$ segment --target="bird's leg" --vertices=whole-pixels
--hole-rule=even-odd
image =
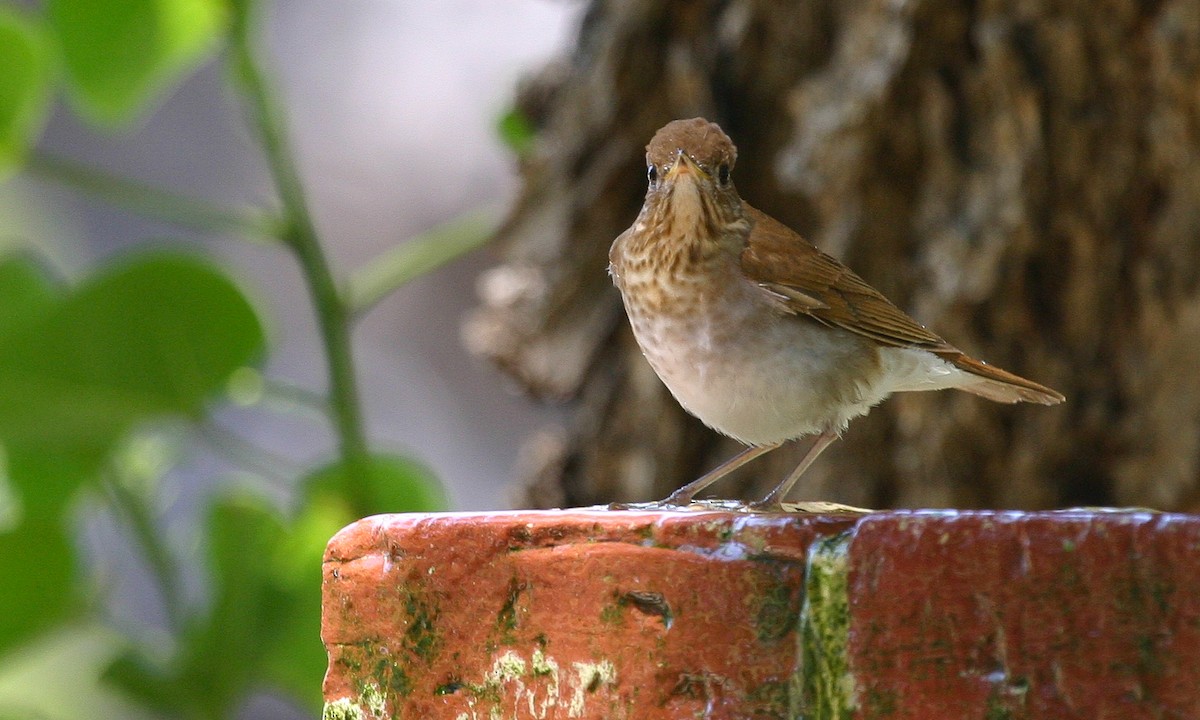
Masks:
[[[699,478],[678,489],[657,504],[661,506],[685,506],[691,503],[695,495],[710,485],[752,460],[778,447],[784,443],[777,443],[772,445],[754,446],[748,447],[739,453]]]
[[[752,503],[747,507],[756,510],[782,510],[781,502],[801,476],[811,465],[821,453],[825,449],[838,437],[838,432],[827,430],[818,436],[813,444],[797,466],[787,477],[758,502]]]

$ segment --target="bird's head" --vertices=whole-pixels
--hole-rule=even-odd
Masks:
[[[669,234],[683,234],[699,240],[716,240],[745,224],[745,211],[731,179],[737,156],[736,147],[719,126],[702,118],[672,121],[659,130],[647,146],[647,164],[648,188],[643,211],[646,220]]]

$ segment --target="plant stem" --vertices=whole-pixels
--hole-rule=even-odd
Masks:
[[[290,487],[294,478],[300,475],[300,469],[289,459],[255,444],[247,440],[239,434],[221,426],[212,417],[196,425],[200,434],[209,444],[214,451],[224,455],[230,460],[262,478],[274,487],[281,488]]]
[[[321,394],[287,381],[277,378],[263,377],[263,405],[269,405],[273,404],[285,409],[301,412],[327,421],[330,417],[330,408],[327,399]]]
[[[235,211],[198,199],[183,196],[131,179],[81,165],[59,157],[39,152],[29,156],[24,168],[30,175],[71,188],[144,216],[207,232],[236,234],[260,242],[279,242],[279,220],[262,211]]]
[[[120,479],[109,473],[104,473],[105,485],[115,507],[126,516],[135,538],[143,553],[157,584],[168,621],[173,630],[180,632],[184,629],[185,616],[182,591],[179,581],[179,570],[165,543],[165,537],[158,529],[145,497],[134,492]]]
[[[314,304],[327,360],[330,400],[342,461],[346,464],[350,501],[363,513],[369,512],[365,474],[368,452],[352,358],[349,311],[341,296],[320,245],[318,235],[308,209],[305,193],[287,143],[285,125],[264,72],[256,60],[250,20],[244,12],[235,12],[232,33],[233,62],[248,109],[252,129],[258,134],[284,208],[285,222],[284,241],[295,254],[300,264]]]
[[[353,275],[347,284],[345,294],[349,308],[356,315],[364,313],[389,294],[408,282],[435,269],[484,244],[494,233],[500,213],[496,207],[485,207],[472,210],[430,229],[375,258]]]

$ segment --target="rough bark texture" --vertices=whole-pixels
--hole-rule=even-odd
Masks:
[[[1200,247],[1200,4],[1193,1],[810,0],[796,3],[596,0],[585,18],[574,57],[527,83],[517,102],[538,128],[536,150],[523,167],[525,189],[502,233],[505,261],[481,280],[482,307],[466,326],[469,345],[497,362],[539,397],[572,402],[570,427],[531,441],[521,504],[537,506],[648,498],[664,494],[738,449],[684,415],[641,358],[605,272],[608,245],[633,219],[644,192],[643,147],[656,129],[670,119],[702,115],[719,122],[740,147],[736,179],[741,196],[810,237],[943,337],[972,354],[1063,391],[1069,401],[1057,408],[999,406],[958,392],[897,395],[860,421],[806,474],[794,496],[873,506],[1001,506],[1034,508],[1078,504],[1140,504],[1173,509],[1200,509]],[[806,447],[801,443],[758,460],[741,476],[746,494],[774,484]]]

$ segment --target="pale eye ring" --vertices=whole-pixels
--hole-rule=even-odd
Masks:
[[[648,181],[651,186],[655,185],[657,182],[657,169],[655,165],[652,164],[648,166],[647,175]]]
[[[718,181],[721,186],[728,186],[730,179],[730,169],[728,164],[722,163],[718,168],[717,177]]]

